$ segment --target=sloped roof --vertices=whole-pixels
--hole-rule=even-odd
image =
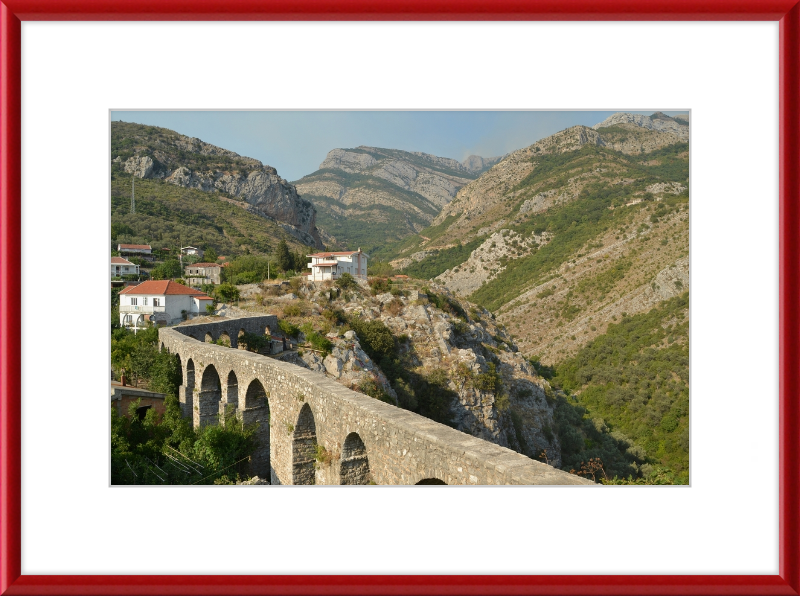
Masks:
[[[110,262],[111,264],[128,265],[133,265],[135,264],[121,257],[111,257],[111,261]]]
[[[191,295],[200,298],[205,298],[210,299],[200,290],[168,280],[150,280],[137,285],[127,287],[120,292],[120,294],[135,295],[147,294],[148,295]]]
[[[358,254],[359,251],[348,251],[346,252],[326,252],[310,254],[309,253],[308,257],[321,257],[342,256],[350,256],[354,254]]]
[[[151,246],[149,245],[126,244],[125,244],[120,244],[118,245],[119,249],[146,249],[151,250]]]
[[[184,266],[187,267],[201,267],[205,268],[212,267],[221,267],[221,265],[216,263],[193,263],[195,264],[191,264]]]

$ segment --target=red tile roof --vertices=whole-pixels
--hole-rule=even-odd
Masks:
[[[349,256],[358,253],[360,251],[349,251],[345,252],[325,252],[321,253],[309,254],[308,257],[319,257],[342,256]]]
[[[112,264],[129,265],[133,265],[135,264],[121,257],[111,257],[111,261],[109,262]]]
[[[192,264],[186,265],[186,267],[201,267],[205,268],[212,267],[221,267],[221,265],[216,263],[196,263]]]
[[[312,265],[313,267],[330,266],[336,266],[337,264],[337,262],[320,262],[322,263],[317,263]]]
[[[150,280],[135,286],[129,286],[122,290],[119,294],[138,295],[142,294],[155,295],[191,295],[195,297],[209,299],[204,293],[197,289],[167,280]]]
[[[152,246],[148,245],[147,245],[125,244],[119,244],[119,249],[146,249],[150,250]]]

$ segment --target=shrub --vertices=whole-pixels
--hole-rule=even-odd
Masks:
[[[316,349],[320,351],[325,355],[329,354],[333,346],[332,342],[322,335],[313,331],[305,334],[307,341]]]
[[[283,312],[284,316],[292,316],[296,317],[302,315],[302,311],[301,307],[297,304],[290,304],[283,307]]]
[[[358,284],[351,274],[347,273],[343,273],[340,277],[335,283],[339,288],[344,289],[356,288]]]
[[[292,337],[298,337],[300,330],[297,326],[286,320],[282,319],[278,323],[279,327],[285,335]]]
[[[399,299],[395,298],[384,307],[392,316],[399,316],[403,309],[403,303]]]
[[[385,391],[383,387],[377,384],[374,379],[370,378],[362,380],[357,389],[362,393],[390,404],[396,405],[395,400]]]
[[[238,288],[234,285],[230,283],[222,283],[216,288],[215,293],[216,295],[221,301],[230,303],[231,302],[239,299],[239,292]]]
[[[387,279],[378,277],[372,277],[368,283],[373,295],[378,295],[389,291],[389,283]]]
[[[239,346],[244,345],[246,350],[257,353],[269,345],[270,337],[268,336],[245,332],[238,340]]]

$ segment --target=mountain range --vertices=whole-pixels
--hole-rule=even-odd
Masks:
[[[294,182],[300,194],[313,202],[318,212],[319,223],[334,243],[344,248],[363,247],[368,253],[391,242],[400,240],[429,226],[443,208],[455,197],[458,190],[477,177],[500,158],[469,157],[463,162],[424,153],[362,146],[352,149],[332,149],[316,171]]]

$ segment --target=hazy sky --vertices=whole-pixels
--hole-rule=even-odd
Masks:
[[[620,110],[610,111],[562,111],[556,112],[534,111],[111,111],[111,119],[164,127],[258,160],[276,168],[279,175],[291,182],[317,170],[327,153],[334,148],[352,148],[361,145],[423,152],[462,161],[471,154],[492,158],[529,145],[540,139],[571,126],[580,124],[591,126]],[[632,112],[650,115],[657,109]],[[664,110],[667,115],[684,113]]]

